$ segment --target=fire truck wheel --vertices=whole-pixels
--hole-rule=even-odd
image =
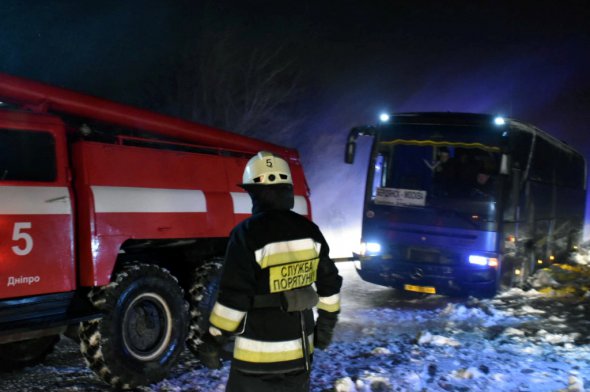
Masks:
[[[132,264],[124,267],[122,271],[116,274],[112,283],[92,291],[89,297],[96,307],[103,311],[103,318],[82,323],[80,330],[81,350],[90,368],[104,381],[119,389],[130,389],[140,385],[151,384],[164,378],[183,350],[188,328],[188,305],[184,299],[184,293],[174,277],[166,270],[154,265],[140,264]]]
[[[0,370],[5,371],[11,371],[21,369],[28,366],[32,366],[41,363],[45,358],[53,349],[60,339],[60,335],[52,335],[33,339],[9,343],[0,345]]]
[[[191,319],[187,344],[190,350],[197,356],[198,347],[202,342],[201,338],[208,329],[209,325],[208,319],[217,297],[223,262],[223,258],[215,258],[203,264],[195,270],[189,292],[189,297],[190,315]]]

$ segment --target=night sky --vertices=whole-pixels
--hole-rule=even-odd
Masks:
[[[278,45],[285,49],[297,64],[302,89],[296,105],[296,126],[287,134],[264,129],[263,138],[299,148],[312,189],[315,217],[321,221],[346,224],[346,206],[334,207],[332,201],[338,198],[330,184],[335,177],[345,176],[348,180],[341,192],[361,192],[365,167],[353,169],[342,164],[345,137],[350,126],[375,122],[379,112],[432,111],[480,112],[504,115],[532,123],[574,146],[590,158],[590,139],[587,135],[590,121],[590,10],[583,1],[544,2],[462,1],[203,1],[34,1],[2,0],[0,7],[0,71],[39,80],[122,102],[153,108],[145,89],[157,83],[162,75],[173,73],[175,60],[189,47],[208,44],[229,33],[245,53],[261,46]]]

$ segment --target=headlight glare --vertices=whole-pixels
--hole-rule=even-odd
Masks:
[[[361,256],[374,255],[376,255],[380,253],[382,248],[380,243],[373,242],[362,242],[360,252]]]
[[[483,266],[498,267],[498,259],[494,257],[489,257],[478,255],[469,255],[468,259],[470,264],[478,265]]]

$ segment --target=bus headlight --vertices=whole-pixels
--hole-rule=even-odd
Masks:
[[[360,248],[360,255],[363,256],[367,256],[376,255],[380,254],[380,253],[382,249],[381,244],[376,242],[362,242]]]
[[[493,267],[495,268],[498,267],[498,259],[494,257],[489,257],[478,255],[469,255],[468,259],[470,264]]]

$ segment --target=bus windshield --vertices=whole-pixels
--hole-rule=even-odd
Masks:
[[[479,223],[495,221],[495,203],[498,198],[499,188],[498,174],[500,159],[499,149],[482,145],[475,147],[472,143],[468,148],[459,143],[447,144],[428,144],[413,140],[378,141],[374,164],[371,191],[371,199],[376,205],[393,206],[406,209],[415,209],[446,211],[461,215],[470,221],[476,216]]]

